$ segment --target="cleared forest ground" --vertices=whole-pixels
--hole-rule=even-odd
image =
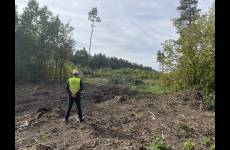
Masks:
[[[215,140],[215,113],[210,111],[203,110],[199,108],[199,103],[194,92],[188,91],[158,96],[154,95],[140,95],[129,90],[127,87],[119,85],[111,85],[102,83],[92,82],[84,85],[84,90],[82,94],[82,109],[85,122],[83,123],[77,122],[75,118],[76,114],[76,107],[74,103],[70,116],[69,121],[70,122],[67,126],[62,122],[67,104],[65,88],[55,84],[45,85],[15,85],[15,138],[16,149],[66,149],[71,150],[86,149],[103,150],[118,149],[144,149],[151,143],[153,136],[163,136],[167,144],[173,149],[178,150],[182,150],[185,140],[189,139],[196,144],[195,147],[196,150],[203,149],[201,150],[210,149],[202,143],[203,137],[209,137],[213,143]]]

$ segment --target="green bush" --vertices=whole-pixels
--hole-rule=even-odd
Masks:
[[[161,86],[157,85],[139,85],[137,86],[131,86],[131,90],[135,91],[139,93],[148,94],[152,94],[159,95],[169,92],[163,89],[162,88]]]
[[[127,84],[128,83],[133,84],[137,79],[133,76],[129,75],[131,76],[121,76],[124,80]]]
[[[192,142],[188,140],[184,142],[184,146],[185,150],[194,150],[195,146],[196,145]]]
[[[130,75],[131,76],[119,75],[110,75],[112,76],[108,77],[109,82],[115,84],[122,84],[137,85],[144,85],[144,81],[141,80],[136,78],[135,77]]]
[[[213,144],[210,149],[211,150],[215,150],[215,144]]]
[[[207,109],[210,110],[215,111],[215,93],[213,92],[211,93],[206,93],[204,97],[204,103]]]
[[[173,72],[161,74],[160,79],[160,84],[162,87],[171,91],[175,91],[187,89],[191,89],[191,88],[195,87],[199,88],[202,92],[204,97],[203,98],[203,102],[206,108],[209,110],[215,111],[215,84],[214,75],[210,76],[208,76],[208,74],[206,78],[201,80],[199,84],[192,85],[188,82],[181,79],[183,78],[179,76],[182,76],[177,72],[175,71]]]
[[[190,128],[187,124],[181,123],[179,123],[176,125],[178,129],[182,129],[184,131],[184,135],[185,137],[189,137],[191,135],[192,129],[193,128]]]
[[[81,76],[82,75],[83,77],[83,71],[81,67],[82,66],[76,66],[71,62],[67,62],[64,64],[64,68],[67,79],[68,78],[72,76],[72,72],[74,68],[75,69],[79,70]]]
[[[202,143],[207,146],[210,146],[211,144],[210,138],[206,137],[204,137]]]
[[[138,79],[139,80],[135,80],[135,85],[143,85],[145,83],[143,81]]]
[[[170,90],[173,91],[184,89],[188,86],[184,83],[183,82],[178,76],[176,72],[169,72],[171,73],[167,73],[161,74],[160,79],[160,83],[162,87]]]
[[[210,147],[210,150],[215,150],[215,144],[212,144],[210,137],[204,137],[202,142],[205,146]]]
[[[147,149],[150,150],[170,150],[170,147],[166,144],[162,138],[158,137],[154,140],[153,141]]]
[[[118,76],[111,76],[108,80],[110,83],[115,84],[123,84],[124,83],[124,79]]]
[[[150,79],[154,80],[159,78],[159,74],[158,72],[148,71],[140,69],[123,68],[119,69],[103,68],[99,68],[101,69],[96,69],[95,72],[94,76],[97,77],[102,77],[102,78],[114,76],[114,75],[117,76],[121,76],[125,78],[127,78],[131,77],[131,78],[143,80],[144,79]]]

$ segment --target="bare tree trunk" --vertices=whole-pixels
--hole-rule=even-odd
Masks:
[[[57,68],[58,70],[58,65],[57,58],[55,58],[55,73],[54,78],[55,76],[55,81],[57,81],[57,70],[58,72]]]
[[[192,12],[191,7],[191,2],[189,5],[190,12],[189,10],[189,25],[191,25],[192,19],[192,14],[191,10]]]
[[[59,65],[59,82],[61,82],[62,78],[62,61],[63,57],[62,53],[62,49],[61,47],[60,52]]]
[[[60,65],[59,68],[60,66],[59,74],[59,78],[60,84],[63,80],[63,69],[64,71],[63,67],[64,68],[63,62],[64,58],[62,57],[61,57],[60,61]]]
[[[91,23],[92,31],[91,29],[90,41],[89,48],[88,61],[88,77],[90,77],[89,73],[89,69],[90,57],[91,44],[93,32],[94,23],[94,21],[92,25]]]
[[[164,73],[164,64],[162,64],[162,73]]]

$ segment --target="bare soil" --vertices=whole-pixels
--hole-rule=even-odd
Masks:
[[[69,120],[69,124],[66,125],[62,122],[67,105],[67,100],[64,86],[52,84],[48,85],[15,85],[15,110],[16,114],[15,119],[15,139],[16,149],[46,150],[50,149],[67,150],[93,149],[96,150],[108,150],[115,149],[119,150],[132,149],[145,149],[151,143],[153,136],[160,136],[164,138],[166,143],[173,149],[178,150],[183,150],[183,144],[187,138],[195,143],[195,150],[201,150],[210,149],[201,142],[204,137],[209,137],[214,144],[215,140],[215,113],[207,110],[200,109],[200,102],[197,98],[196,93],[190,91],[186,91],[177,93],[158,96],[150,95],[140,95],[131,91],[125,86],[102,84],[94,83],[86,84],[82,93],[82,109],[85,122],[81,123],[75,119],[77,112],[75,104],[73,105]],[[187,127],[185,130],[183,125]]]

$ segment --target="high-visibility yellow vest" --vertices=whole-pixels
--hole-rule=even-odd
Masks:
[[[74,77],[68,79],[69,84],[69,88],[72,94],[76,94],[80,89],[80,78]]]

